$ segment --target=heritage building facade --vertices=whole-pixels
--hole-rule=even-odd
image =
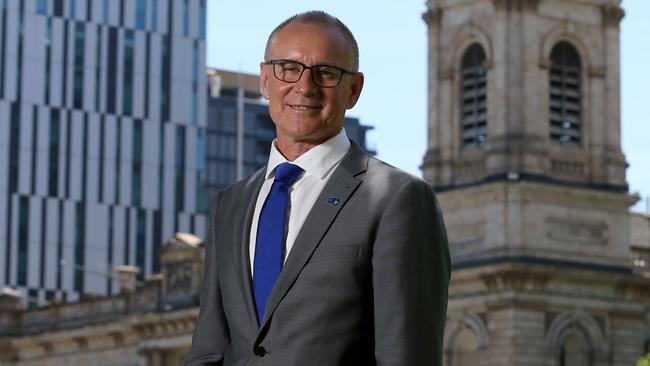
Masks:
[[[465,365],[614,366],[632,365],[649,349],[650,281],[645,275],[644,248],[631,248],[629,207],[639,199],[629,194],[624,174],[627,164],[620,145],[619,24],[624,14],[617,0],[429,0],[423,17],[428,27],[429,71],[428,149],[423,162],[424,177],[438,192],[448,230],[453,266],[445,344],[445,364],[451,366]]]
[[[161,273],[149,276],[143,281],[137,280],[138,268],[131,266],[120,266],[117,272],[121,285],[118,293],[108,297],[86,297],[75,303],[55,302],[43,307],[29,310],[25,308],[19,292],[5,289],[0,294],[0,366],[49,366],[72,365],[97,366],[179,366],[191,344],[191,339],[198,317],[198,294],[201,281],[203,258],[203,243],[199,238],[190,234],[176,233],[161,250]]]

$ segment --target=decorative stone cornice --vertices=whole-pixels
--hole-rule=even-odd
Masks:
[[[646,278],[639,278],[635,279],[629,279],[621,281],[616,284],[615,290],[615,294],[618,299],[624,301],[647,301],[650,297],[650,280]]]
[[[618,27],[626,12],[621,7],[614,5],[601,5],[602,23],[605,26],[614,27]]]
[[[518,11],[527,11],[536,12],[538,6],[541,0],[492,0],[493,5],[497,10]]]
[[[552,276],[552,271],[532,271],[524,269],[515,269],[513,268],[482,275],[480,277],[489,292],[493,292],[507,290],[526,290],[538,292],[542,292],[545,288],[548,281]]]
[[[430,7],[422,14],[422,18],[424,21],[429,27],[437,25],[440,23],[442,16],[442,10],[438,8]]]
[[[648,297],[648,293],[650,293],[650,284],[641,282],[626,282],[622,283],[618,283],[615,290],[616,298],[622,301],[635,301],[646,300]]]

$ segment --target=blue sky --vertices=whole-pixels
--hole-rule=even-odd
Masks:
[[[376,127],[369,135],[370,144],[377,149],[379,158],[416,175],[422,175],[419,168],[426,146],[426,27],[420,16],[425,8],[424,1],[364,0],[351,1],[283,0],[266,1],[252,0],[224,1],[208,1],[207,66],[249,73],[257,73],[268,33],[278,24],[289,16],[305,10],[322,9],[340,18],[354,33],[360,48],[360,69],[367,76],[360,102],[347,114],[360,118],[361,122]],[[647,71],[650,60],[650,0],[624,0],[622,5],[626,12],[621,29],[622,100],[623,148],[630,166],[627,172],[631,192],[639,192],[644,198],[650,196],[650,119],[647,107],[649,97],[650,75]],[[399,60],[399,70],[412,70],[400,77],[387,79],[384,69],[393,60]],[[646,212],[646,202],[640,202],[633,209],[640,212]]]

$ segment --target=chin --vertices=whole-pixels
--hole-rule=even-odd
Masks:
[[[301,136],[306,138],[310,136],[318,135],[318,130],[315,128],[313,128],[313,123],[298,122],[293,124],[290,129],[285,130],[292,136],[298,137]]]

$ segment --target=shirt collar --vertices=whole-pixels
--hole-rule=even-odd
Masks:
[[[343,157],[348,151],[351,145],[348,139],[344,127],[336,136],[312,148],[290,163],[300,166],[307,174],[313,175],[323,180],[331,170]],[[271,143],[271,148],[265,178],[268,179],[272,178],[275,169],[280,163],[289,162],[279,151],[276,146],[276,140]]]

